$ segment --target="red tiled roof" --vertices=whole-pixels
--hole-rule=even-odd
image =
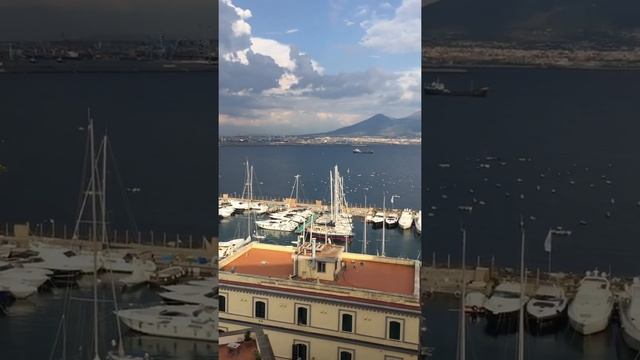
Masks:
[[[414,281],[415,271],[413,266],[374,261],[358,260],[347,259],[343,259],[346,265],[335,281],[321,281],[321,282],[334,285],[379,291],[389,293],[412,295],[414,291]],[[251,248],[220,270],[229,271],[234,268],[234,273],[282,278],[288,278],[293,272],[293,260],[290,252],[255,248]]]

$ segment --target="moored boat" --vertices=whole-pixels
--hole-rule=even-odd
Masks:
[[[142,333],[152,335],[196,340],[217,341],[218,337],[217,319],[218,313],[216,308],[197,305],[162,305],[139,309],[130,309],[117,311],[116,314],[123,323],[132,330]]]
[[[563,289],[556,286],[540,286],[531,300],[527,304],[527,318],[529,325],[529,329],[536,331],[551,330],[566,324],[567,316],[568,300]]]
[[[620,315],[620,322],[622,330],[623,338],[628,346],[636,351],[640,351],[640,278],[635,277],[632,284],[628,289],[630,297],[627,301],[623,301],[620,305],[619,311]]]
[[[409,209],[404,209],[402,212],[398,222],[398,224],[402,229],[406,230],[411,228],[413,224],[413,216],[414,218],[413,212]]]
[[[583,335],[588,335],[600,332],[606,329],[610,319],[614,304],[613,294],[610,288],[610,284],[606,273],[600,273],[596,270],[593,272],[587,272],[585,277],[581,280],[579,288],[574,300],[569,306],[568,313],[570,325],[577,332]]]
[[[525,305],[528,300],[526,296],[521,299],[521,283],[507,282],[498,285],[489,299],[485,302],[484,307],[486,311],[487,324],[492,331],[512,331],[516,330],[518,323],[518,317],[520,309]]]

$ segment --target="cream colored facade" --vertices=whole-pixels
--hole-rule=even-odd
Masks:
[[[418,298],[419,290],[419,262],[357,254],[342,253],[314,254],[315,262],[326,261],[326,266],[322,273],[318,273],[309,256],[292,251],[292,247],[251,243],[247,246],[271,250],[292,252],[292,276],[283,279],[262,275],[244,274],[220,270],[220,329],[224,331],[232,331],[254,326],[262,327],[269,336],[276,358],[292,359],[293,344],[306,344],[306,360],[317,359],[340,359],[340,351],[352,352],[350,359],[383,360],[418,359],[420,311]],[[339,286],[319,280],[329,280],[341,270],[342,264],[360,260],[386,262],[415,268],[415,282],[413,294],[393,294],[355,287]],[[220,269],[233,262],[236,258],[244,256],[245,249],[220,262]]]

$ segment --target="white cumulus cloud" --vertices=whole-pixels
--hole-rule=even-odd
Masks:
[[[385,19],[373,18],[369,20],[361,22],[361,26],[364,27],[366,32],[360,43],[363,46],[380,50],[389,53],[404,53],[419,52],[421,47],[421,0],[403,0],[400,6],[396,9],[393,17],[389,19]]]

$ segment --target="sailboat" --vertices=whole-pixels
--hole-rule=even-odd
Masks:
[[[345,243],[351,241],[353,237],[353,230],[352,217],[349,211],[344,191],[344,180],[340,174],[336,164],[333,171],[330,171],[329,177],[330,193],[330,204],[329,219],[323,216],[315,221],[310,227],[310,231],[317,235],[317,240],[324,240],[328,242],[338,242]]]
[[[240,248],[246,245],[252,241],[251,233],[251,212],[247,212],[247,236],[244,238],[240,238],[219,242],[218,246],[219,250],[219,259],[225,258],[231,255]],[[245,190],[243,190],[243,198],[246,191],[248,198],[247,205],[252,203],[252,194],[253,188],[252,184],[253,178],[253,169],[247,160],[246,165],[246,173]],[[248,205],[247,210],[251,207]]]

